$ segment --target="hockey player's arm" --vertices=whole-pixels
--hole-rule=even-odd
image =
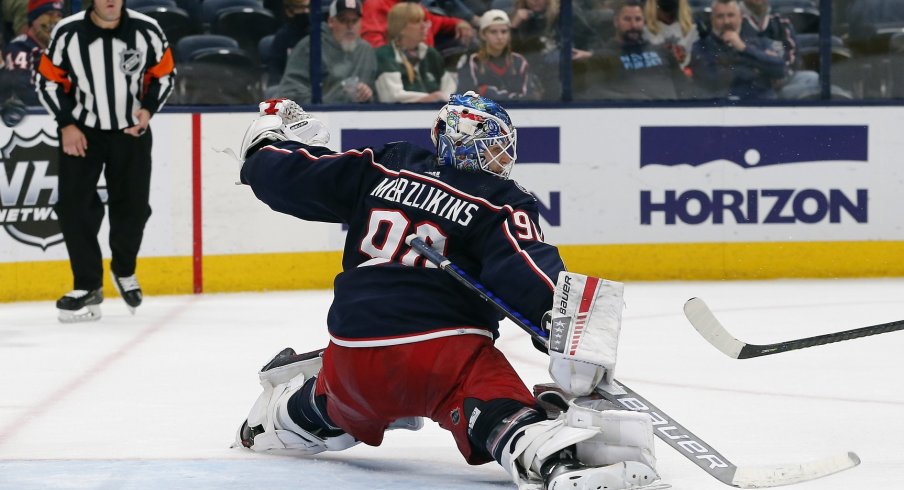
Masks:
[[[480,281],[537,326],[541,324],[544,314],[549,310],[556,279],[559,273],[565,269],[557,248],[544,242],[542,233],[538,224],[538,213],[535,205],[520,206],[507,213],[504,219],[495,224],[489,229],[483,242],[482,265]]]
[[[250,185],[256,197],[276,211],[307,220],[329,222],[347,222],[354,209],[360,183],[372,157],[369,149],[364,152],[355,151],[338,154],[324,147],[306,145],[291,141],[267,143],[260,149],[251,153],[245,161],[241,171],[241,182]]]

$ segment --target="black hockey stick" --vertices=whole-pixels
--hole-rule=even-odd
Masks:
[[[751,344],[740,340],[731,335],[715,316],[702,299],[698,298],[692,298],[685,303],[684,308],[685,315],[694,328],[711,344],[728,356],[737,359],[745,359],[769,355],[880,334],[904,329],[904,320],[896,321],[843,331],[771,344]]]
[[[596,394],[618,406],[622,406],[629,410],[648,413],[653,420],[655,434],[662,440],[712,476],[727,485],[739,488],[759,488],[779,486],[802,482],[822,477],[857,466],[860,462],[859,456],[852,452],[805,463],[757,467],[739,467],[732,463],[697,436],[628,387],[616,381],[613,393],[597,389]],[[522,315],[514,310],[444,256],[430,247],[421,239],[411,235],[405,241],[428,260],[492,304],[504,315],[537,340],[547,343],[547,335]]]

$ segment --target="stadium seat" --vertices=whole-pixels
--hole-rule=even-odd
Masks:
[[[202,10],[201,19],[203,24],[208,28],[214,24],[219,13],[223,10],[232,7],[239,7],[262,8],[261,3],[257,0],[204,0],[201,4]]]
[[[211,48],[239,49],[238,43],[232,38],[225,36],[210,34],[200,34],[183,37],[176,43],[175,52],[176,63],[188,61],[199,51]]]
[[[242,50],[234,47],[210,47],[196,50],[192,53],[190,58],[179,65],[179,77],[177,77],[176,90],[178,103],[184,105],[220,105],[255,104],[261,99],[263,92],[259,68],[255,61]]]
[[[156,20],[165,34],[171,45],[184,37],[199,32],[200,26],[193,21],[185,10],[177,7],[151,6],[136,8],[137,11]]]
[[[904,0],[855,0],[848,9],[849,43],[852,50],[859,54],[885,54],[889,52],[889,43],[891,36],[904,31]]]
[[[199,27],[203,25],[202,18],[202,11],[201,0],[175,0],[178,7],[186,11],[194,22]]]
[[[211,26],[212,33],[228,36],[236,40],[243,49],[250,53],[257,54],[258,42],[265,36],[274,33],[278,27],[278,22],[273,14],[262,7],[235,6],[226,8],[219,11],[214,22]]]
[[[149,7],[177,7],[175,0],[129,0],[127,7],[133,10],[141,12],[141,8],[142,9]]]
[[[820,18],[820,14],[817,8],[810,6],[805,7],[801,6],[789,6],[774,7],[773,12],[780,14],[789,20],[793,26],[796,33],[801,34],[819,33]]]
[[[264,85],[266,86],[278,84],[279,80],[268,80],[269,69],[271,61],[270,56],[271,47],[275,36],[274,34],[270,34],[261,38],[258,43],[257,48],[258,58],[264,78]]]
[[[797,35],[797,52],[801,62],[801,69],[820,72],[820,57],[819,34],[806,33]],[[831,39],[832,63],[843,63],[851,58],[851,52],[840,37],[834,35]]]

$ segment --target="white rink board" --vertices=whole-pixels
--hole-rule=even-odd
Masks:
[[[191,255],[192,236],[191,115],[165,113],[154,116],[150,124],[153,138],[150,202],[152,214],[148,222],[141,249],[141,256],[158,257]],[[12,237],[6,221],[7,232],[0,231],[0,262],[23,262],[64,260],[68,257],[64,245],[60,240],[44,249],[38,246],[26,245]],[[51,146],[58,147],[55,122],[50,116],[28,116],[18,127],[11,129],[0,125],[0,148],[7,147],[13,138],[31,140],[42,131],[52,138]],[[4,156],[6,172],[0,172],[0,192],[22,205],[34,176],[33,162],[21,181],[15,181],[15,169],[18,162]],[[105,219],[99,234],[104,257],[110,257],[107,220]],[[52,206],[56,201],[56,194],[44,189],[38,199],[40,207]],[[49,172],[43,178],[56,184],[57,176]],[[101,175],[101,186],[105,185]]]
[[[560,245],[836,241],[904,241],[904,215],[897,210],[897,196],[904,183],[904,144],[899,129],[904,123],[904,107],[834,108],[591,109],[511,110],[512,117],[522,131],[522,161],[531,157],[525,146],[538,145],[524,131],[550,127],[558,137],[555,162],[521,163],[512,176],[537,195],[554,220],[540,219],[548,241]],[[236,152],[253,113],[211,113],[201,115],[201,160],[204,255],[218,255],[342,250],[344,233],[339,225],[308,223],[275,213],[256,200],[248,187],[236,186],[238,163],[214,149],[233,148]],[[739,127],[766,129],[777,126],[804,128],[818,136],[820,126],[864,127],[863,160],[844,160],[793,162],[750,168],[720,158],[696,164],[641,165],[642,149],[655,150],[658,142],[641,139],[645,127],[705,127],[721,131]],[[164,113],[151,120],[154,133],[154,165],[151,203],[153,212],[142,248],[142,257],[189,256],[192,252],[192,114]],[[690,192],[713,198],[716,192],[743,196],[776,191],[787,192],[790,201],[776,209],[777,198],[760,196],[756,221],[741,224],[725,209],[721,224],[713,217],[698,223],[667,223],[664,211],[649,211],[646,225],[640,197],[647,191],[653,204],[660,204],[668,191],[680,196]],[[425,130],[434,122],[435,110],[386,112],[332,112],[316,113],[332,128],[332,149],[343,149],[343,133],[376,129]],[[44,249],[14,240],[5,221],[6,232],[0,231],[0,262],[28,262],[66,259],[62,243]],[[819,216],[818,200],[837,195],[854,201],[860,192],[866,207],[858,220],[842,208],[834,223],[827,214],[809,224],[797,218]],[[30,116],[14,131],[0,126],[0,145],[6,145],[14,133],[28,137],[42,130],[55,135],[55,123],[47,116]],[[28,184],[14,180],[15,162],[7,161],[0,179],[0,194],[21,202]],[[794,147],[796,143],[760,139],[721,141],[731,147],[740,145],[767,159],[769,145]],[[700,215],[696,201],[685,206],[685,215]],[[735,209],[750,212],[749,203],[734,203]],[[791,208],[799,197],[799,217]],[[769,223],[766,218],[773,212],[778,222]]]
[[[520,128],[543,126],[559,127],[561,153],[559,164],[521,164],[512,176],[544,200],[552,191],[561,193],[560,226],[541,221],[547,240],[557,244],[652,244],[656,243],[904,240],[904,215],[897,212],[896,197],[904,181],[904,145],[898,128],[904,123],[904,109],[895,108],[772,108],[682,109],[599,109],[511,110],[511,115]],[[868,144],[866,161],[815,161],[745,169],[724,159],[698,165],[640,166],[641,126],[788,126],[866,126]],[[205,212],[205,253],[227,253],[246,248],[267,252],[341,249],[342,234],[337,225],[308,225],[264,210],[245,189],[222,190],[221,182],[233,182],[235,174],[230,170],[228,177],[216,175],[209,165],[205,167],[205,209],[210,210],[209,201],[222,202],[228,194],[235,200],[226,207],[230,213]],[[640,192],[662,193],[669,189],[711,191],[789,190],[792,197],[780,210],[776,208],[778,198],[760,197],[759,223],[736,223],[727,212],[723,223],[665,224],[663,213],[652,213],[651,224],[641,225]],[[836,190],[854,201],[859,190],[868,194],[866,222],[857,222],[842,210],[838,222],[831,223],[828,216],[816,223],[765,223],[770,211],[781,221],[795,220],[792,200],[804,190],[827,196]],[[427,128],[433,121],[434,111],[401,111],[393,113],[375,112],[345,112],[317,113],[332,129],[331,149],[341,150],[343,129]],[[212,146],[236,146],[249,117],[225,114],[204,115],[205,127],[217,128],[209,133]],[[815,203],[812,199],[802,202],[803,215],[813,215]],[[205,146],[204,161],[217,155]],[[235,228],[236,216],[241,216],[243,225]],[[761,142],[749,140],[752,150]]]

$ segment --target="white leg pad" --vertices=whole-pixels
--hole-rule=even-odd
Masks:
[[[571,428],[567,426],[564,419],[560,418],[555,420],[540,422],[526,426],[522,430],[523,434],[517,441],[513,449],[507,448],[503,451],[501,464],[521,490],[542,489],[545,483],[540,470],[545,461],[562,450],[581,441],[594,437],[599,432],[592,429]]]
[[[544,421],[529,425],[521,429],[523,433],[512,448],[510,442],[502,454],[502,466],[512,477],[521,490],[553,488],[553,480],[560,478],[560,485],[570,482],[570,489],[597,488],[595,482],[605,482],[604,488],[617,489],[640,488],[659,480],[655,467],[656,463],[651,416],[643,413],[614,410],[597,410],[588,406],[579,406],[572,401],[567,412],[562,413],[556,420]],[[558,458],[560,451],[575,445],[575,459],[584,467],[562,470],[570,476],[554,473],[545,477],[541,471],[545,462],[551,458]]]
[[[256,434],[250,447],[253,451],[264,451],[288,449],[304,455],[311,455],[326,451],[336,451],[346,449],[359,443],[349,434],[323,438],[306,431],[294,423],[288,415],[287,404],[291,396],[301,388],[307,379],[319,372],[323,360],[318,357],[271,369],[259,374],[263,391],[253,406],[247,419],[247,427],[259,427],[264,430]],[[234,447],[242,446],[242,434],[240,428]]]

